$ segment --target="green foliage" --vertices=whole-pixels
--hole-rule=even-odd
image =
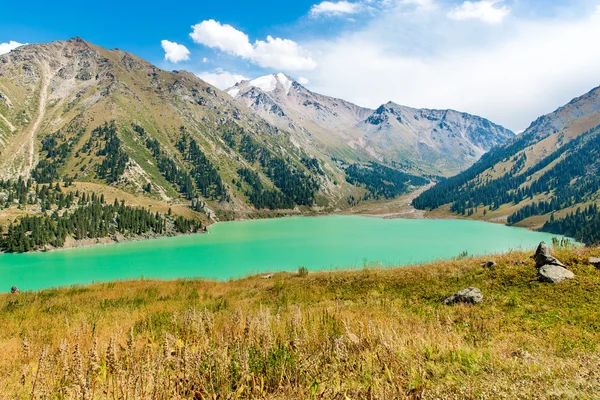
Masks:
[[[272,180],[277,187],[289,198],[297,205],[311,206],[314,202],[315,198],[315,193],[318,189],[318,183],[308,174],[299,169],[291,163],[287,162],[281,158],[275,156],[270,153],[264,153],[260,161],[264,171]]]
[[[538,201],[522,206],[508,217],[508,224],[514,224],[535,215],[543,215],[574,206],[595,199],[596,194],[600,191],[600,176],[596,173],[600,166],[600,127],[596,127],[560,147],[535,165],[523,171],[526,159],[524,155],[514,158],[514,164],[510,172],[496,179],[484,179],[480,176],[484,171],[494,168],[496,164],[506,161],[536,141],[535,131],[518,137],[507,145],[494,149],[468,170],[454,177],[441,182],[415,199],[412,204],[419,209],[434,209],[445,204],[451,204],[451,211],[470,216],[473,209],[483,206],[495,210],[505,204],[517,204],[541,195],[549,196],[548,200]],[[595,218],[591,215],[569,216],[562,222],[551,221],[543,229],[549,232],[574,236],[587,243],[596,243],[597,237],[593,232]],[[553,162],[557,162],[553,167],[544,171],[540,176],[533,180],[534,175],[545,169]],[[574,220],[582,225],[574,228]]]
[[[570,213],[565,217],[561,219],[552,219],[543,226],[542,231],[557,234],[566,235],[575,238],[575,239],[588,245],[596,245],[600,244],[600,214],[597,205],[593,204],[583,210],[579,207],[575,213]]]
[[[97,152],[97,155],[103,157],[101,164],[97,166],[97,172],[99,177],[106,180],[109,183],[114,183],[122,176],[129,161],[129,158],[122,148],[121,141],[117,135],[117,127],[113,120],[110,124],[106,123],[102,126],[97,128],[92,131],[92,138],[105,141],[105,146]]]
[[[305,277],[307,276],[309,272],[307,268],[304,266],[300,266],[302,267],[299,267],[297,274],[298,277]]]
[[[351,184],[358,186],[364,185],[364,187],[372,193],[375,199],[385,198],[390,199],[408,192],[410,185],[417,186],[421,186],[426,185],[429,181],[424,178],[412,175],[372,162],[366,165],[360,164],[352,164],[346,168],[346,180]]]
[[[258,173],[247,168],[238,169],[238,175],[249,185],[250,189],[246,193],[251,203],[258,209],[268,208],[269,209],[290,209],[294,207],[293,201],[288,197],[278,190],[265,188],[262,183]]]
[[[273,190],[265,189],[260,181],[258,174],[247,168],[243,168],[238,171],[243,180],[251,186],[251,191],[247,194],[252,204],[257,208],[291,208],[295,205],[301,205],[310,206],[314,204],[316,191],[320,188],[318,184],[308,171],[321,170],[318,160],[303,157],[297,166],[290,158],[285,158],[275,153],[238,127],[225,126],[223,136],[228,145],[239,152],[244,158],[252,164],[259,164],[264,174],[270,178],[283,195]],[[260,200],[261,195],[266,197]]]
[[[134,124],[133,128],[141,137],[152,154],[157,161],[157,167],[161,173],[168,182],[177,186],[179,190],[179,192],[183,194],[187,200],[191,200],[195,198],[195,187],[191,177],[187,171],[177,166],[176,162],[162,151],[159,141],[156,139],[151,139],[146,133],[143,127]]]
[[[229,196],[220,176],[218,170],[210,161],[202,151],[196,141],[181,127],[182,136],[177,144],[177,148],[191,166],[190,175],[194,182],[198,191],[206,198],[228,201]],[[181,178],[185,181],[186,188],[190,180],[184,177]]]
[[[64,194],[59,185],[37,185],[34,192],[30,180],[28,184],[20,180],[14,182],[0,181],[0,191],[9,193],[6,205],[9,206],[20,196],[19,204],[39,204],[44,213],[40,216],[24,216],[15,224],[9,225],[7,233],[0,238],[0,250],[6,252],[26,252],[42,249],[46,246],[62,247],[68,236],[78,240],[92,238],[102,238],[116,234],[129,235],[142,235],[150,233],[161,235],[167,233],[167,223],[172,217],[166,217],[142,208],[127,206],[122,202],[115,201],[112,205],[105,204],[104,195],[72,193]],[[174,231],[180,233],[196,233],[202,228],[199,222],[179,216],[172,221]],[[52,210],[51,214],[47,214],[47,210]]]
[[[59,170],[64,164],[67,158],[72,152],[75,145],[80,139],[85,131],[77,124],[73,124],[63,130],[60,130],[47,136],[42,139],[42,153],[46,154],[45,158],[40,159],[40,160],[32,172],[32,178],[38,183],[49,183],[59,179]]]

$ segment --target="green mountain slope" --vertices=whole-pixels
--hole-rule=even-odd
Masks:
[[[309,154],[299,146],[293,144],[286,132],[269,124],[245,107],[192,74],[180,71],[166,72],[128,53],[118,50],[106,50],[77,38],[69,40],[22,47],[0,58],[0,179],[33,178],[39,183],[61,180],[70,180],[116,186],[131,193],[171,201],[183,200],[203,205],[203,211],[211,216],[220,215],[242,216],[261,208],[270,209],[325,206],[332,206],[357,189],[346,183],[343,172],[336,164],[319,154]],[[266,197],[260,204],[251,199]]]
[[[413,205],[420,209],[435,209],[448,206],[451,212],[474,217],[504,221],[522,226],[541,227],[548,221],[562,218],[597,203],[600,198],[599,154],[600,150],[600,88],[596,88],[585,95],[576,99],[552,113],[538,119],[522,134],[509,143],[492,150],[470,169],[454,177],[441,182],[415,199]]]

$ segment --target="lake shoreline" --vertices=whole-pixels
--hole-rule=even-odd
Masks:
[[[235,221],[213,224],[209,229],[210,234],[147,238],[117,242],[85,243],[85,247],[71,248],[67,251],[53,251],[22,254],[7,253],[0,255],[0,279],[20,288],[36,290],[49,287],[77,285],[95,281],[131,280],[142,276],[154,279],[198,278],[216,280],[235,279],[250,275],[281,271],[295,271],[304,266],[311,271],[322,270],[354,270],[369,266],[403,266],[436,260],[479,255],[489,255],[514,250],[535,248],[541,241],[551,242],[553,235],[478,221],[389,219],[360,216],[334,215],[327,218],[309,217],[293,217],[267,220]]]
[[[310,212],[275,216],[273,217],[244,218],[222,221],[216,221],[212,220],[205,226],[206,230],[202,232],[187,233],[171,232],[167,234],[157,235],[138,235],[131,237],[122,235],[99,238],[91,238],[78,240],[71,237],[67,238],[63,247],[53,247],[49,246],[45,248],[21,253],[9,253],[0,251],[0,255],[5,254],[22,254],[45,253],[84,248],[97,247],[122,243],[137,242],[143,242],[158,239],[185,236],[205,235],[210,233],[209,228],[218,224],[240,222],[293,219],[298,218],[324,218],[338,216],[352,216],[386,220],[404,220],[453,221],[468,221],[486,223],[523,229],[533,232],[541,232],[535,229],[527,227],[511,226],[499,221],[488,221],[476,219],[462,218],[458,216],[441,216],[429,217],[425,211],[417,210],[413,208],[414,212],[388,213],[384,214],[343,210],[323,213],[321,212]]]

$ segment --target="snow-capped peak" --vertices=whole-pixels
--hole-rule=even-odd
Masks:
[[[240,90],[237,86],[239,85],[237,83],[236,85],[228,90],[227,91],[227,92],[230,96],[235,98],[238,94],[239,94]]]
[[[281,85],[287,96],[291,88],[294,81],[283,73],[278,73],[257,78],[249,82],[249,85],[255,87],[259,88],[265,92],[272,92],[277,89],[278,85]]]
[[[283,73],[278,73],[260,77],[253,80],[247,80],[237,83],[232,87],[226,90],[229,95],[235,98],[243,92],[250,88],[258,88],[267,93],[276,91],[285,93],[286,97],[289,94],[295,82],[292,78]]]
[[[277,73],[277,78],[280,84],[284,87],[286,95],[290,93],[289,92],[292,86],[293,82],[293,80],[283,73],[279,73],[278,75]]]

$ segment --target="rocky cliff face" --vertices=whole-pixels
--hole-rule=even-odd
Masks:
[[[377,149],[386,159],[397,160],[407,159],[430,170],[448,174],[458,173],[471,165],[494,146],[502,143],[515,136],[512,132],[483,118],[451,110],[435,110],[410,108],[390,102],[376,109],[366,120],[357,125],[365,135],[365,141],[370,148]]]
[[[346,154],[357,159],[363,158],[402,166],[406,169],[421,173],[447,175],[458,173],[471,165],[493,146],[503,143],[514,136],[512,132],[483,118],[450,110],[429,110],[406,107],[390,102],[374,110],[361,107],[348,102],[312,92],[284,74],[276,74],[240,83],[229,89],[228,93],[275,125],[289,129],[294,132],[296,141],[333,155]]]

